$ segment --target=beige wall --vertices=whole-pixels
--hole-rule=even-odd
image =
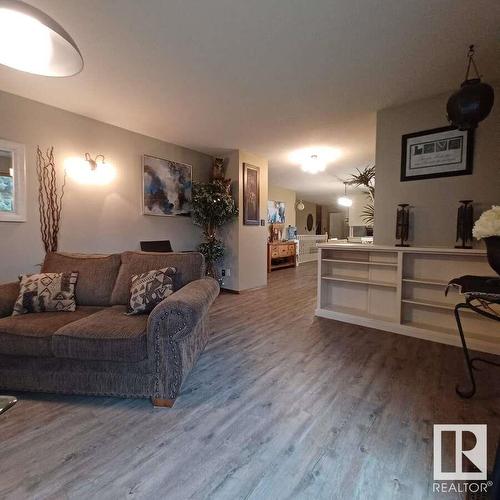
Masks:
[[[296,195],[295,191],[294,191],[277,186],[269,185],[268,194],[268,201],[280,201],[285,203],[285,227],[290,226],[288,225],[295,226],[296,224],[296,211],[295,207],[296,201]],[[267,205],[266,207],[265,217],[267,221]]]
[[[473,199],[475,203],[475,211],[476,217],[492,204],[500,204],[500,105],[496,103],[490,116],[479,124],[475,137],[473,175],[400,182],[401,135],[447,125],[445,116],[448,93],[435,97],[380,111],[377,116],[375,221],[374,232],[375,244],[395,244],[395,221],[396,207],[398,203],[410,203],[413,207],[413,236],[411,240],[412,245],[453,247],[455,243],[456,217],[458,201],[462,199]],[[500,84],[495,86],[495,94],[500,96]]]
[[[210,156],[138,134],[16,96],[0,92],[0,138],[26,144],[28,210],[26,223],[0,222],[0,282],[16,278],[18,274],[36,271],[36,265],[42,261],[44,255],[39,230],[37,195],[37,182],[35,172],[35,152],[37,143],[43,148],[54,146],[58,171],[62,174],[65,157],[80,156],[87,152],[93,155],[101,153],[117,168],[117,178],[107,186],[89,187],[68,179],[64,201],[60,239],[60,249],[66,251],[97,252],[120,252],[127,249],[139,249],[139,240],[170,239],[175,250],[194,249],[200,240],[200,230],[191,223],[191,218],[142,216],[142,193],[141,156],[145,153],[190,164],[193,168],[193,180],[208,180],[212,160]]]
[[[305,207],[303,211],[296,210],[296,219],[297,233],[302,235],[307,234],[316,234],[316,204],[306,201],[302,201]],[[310,213],[313,217],[313,226],[311,230],[307,230],[307,217]]]
[[[228,160],[226,176],[232,179],[231,187],[233,196],[237,201],[240,213],[238,221],[225,227],[221,232],[226,248],[224,261],[219,268],[230,269],[230,275],[224,279],[224,288],[236,291],[241,291],[267,285],[267,248],[268,226],[249,226],[243,224],[243,163],[249,163],[260,168],[260,218],[266,220],[267,216],[268,184],[268,161],[248,152],[236,150],[220,154]]]

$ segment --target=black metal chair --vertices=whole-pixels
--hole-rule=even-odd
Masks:
[[[142,251],[151,252],[174,252],[171,245],[170,240],[159,240],[157,241],[141,241],[140,246]]]
[[[463,276],[449,281],[446,294],[451,286],[456,287],[465,296],[465,301],[457,304],[455,307],[454,312],[458,330],[461,340],[471,385],[470,390],[462,390],[457,384],[456,389],[457,394],[463,398],[471,398],[476,392],[476,383],[474,373],[477,368],[473,365],[478,362],[484,363],[495,366],[500,366],[500,364],[493,361],[478,357],[471,358],[469,352],[464,333],[460,316],[460,309],[468,309],[484,317],[500,322],[500,312],[490,307],[495,304],[500,304],[500,278],[475,276]]]

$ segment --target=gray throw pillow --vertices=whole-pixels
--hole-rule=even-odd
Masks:
[[[137,275],[132,276],[131,280],[130,297],[129,304],[127,310],[127,314],[141,314],[151,312],[154,307],[168,296],[173,293],[173,282],[172,277],[176,274],[176,269],[172,267],[168,267],[158,270],[154,270]]]

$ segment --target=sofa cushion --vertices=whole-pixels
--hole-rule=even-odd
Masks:
[[[202,254],[197,252],[175,253],[132,252],[131,251],[122,253],[121,260],[122,264],[113,290],[111,301],[112,305],[127,305],[129,301],[132,275],[137,275],[154,270],[168,267],[172,267],[176,268],[176,273],[173,279],[174,283],[174,291],[177,290],[190,282],[200,278],[204,275],[204,259]]]
[[[94,305],[101,306],[106,306],[110,305],[111,294],[113,289],[120,265],[121,261],[119,254],[104,255],[92,254],[72,254],[56,252],[52,252],[47,254],[42,267],[42,272],[72,272],[74,271],[79,273],[76,289],[76,299],[77,305],[88,306]]]
[[[173,293],[173,282],[172,278],[176,272],[175,268],[171,267],[152,271],[138,275],[134,275],[131,280],[130,299],[127,310],[127,314],[139,314],[150,313],[157,304]]]
[[[44,273],[28,275],[22,275],[20,282],[20,291],[13,310],[12,315],[18,315],[30,313],[53,312],[73,312],[76,310],[75,293],[75,288],[78,277],[78,272],[72,272],[70,273]]]
[[[60,328],[70,323],[81,319],[99,311],[100,307],[88,307],[83,306],[77,308],[75,312],[48,312],[36,314],[30,314],[0,318],[0,354],[20,356],[33,356],[52,357],[51,338],[54,333]]]
[[[135,362],[147,358],[146,334],[148,315],[126,316],[126,306],[116,306],[103,309],[95,314],[64,326],[58,330],[52,338],[52,350],[55,356],[61,358],[70,358],[84,360],[98,360]]]

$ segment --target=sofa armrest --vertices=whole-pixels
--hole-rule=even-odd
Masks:
[[[208,310],[218,295],[220,290],[218,282],[211,278],[202,278],[189,283],[176,292],[172,294],[154,308],[149,317],[147,330],[148,356],[154,363],[154,397],[158,399],[175,399],[184,380],[203,350],[208,339]]]
[[[19,282],[9,282],[11,283],[0,284],[0,317],[4,317],[9,316],[12,314],[14,306],[19,294],[20,288]]]

